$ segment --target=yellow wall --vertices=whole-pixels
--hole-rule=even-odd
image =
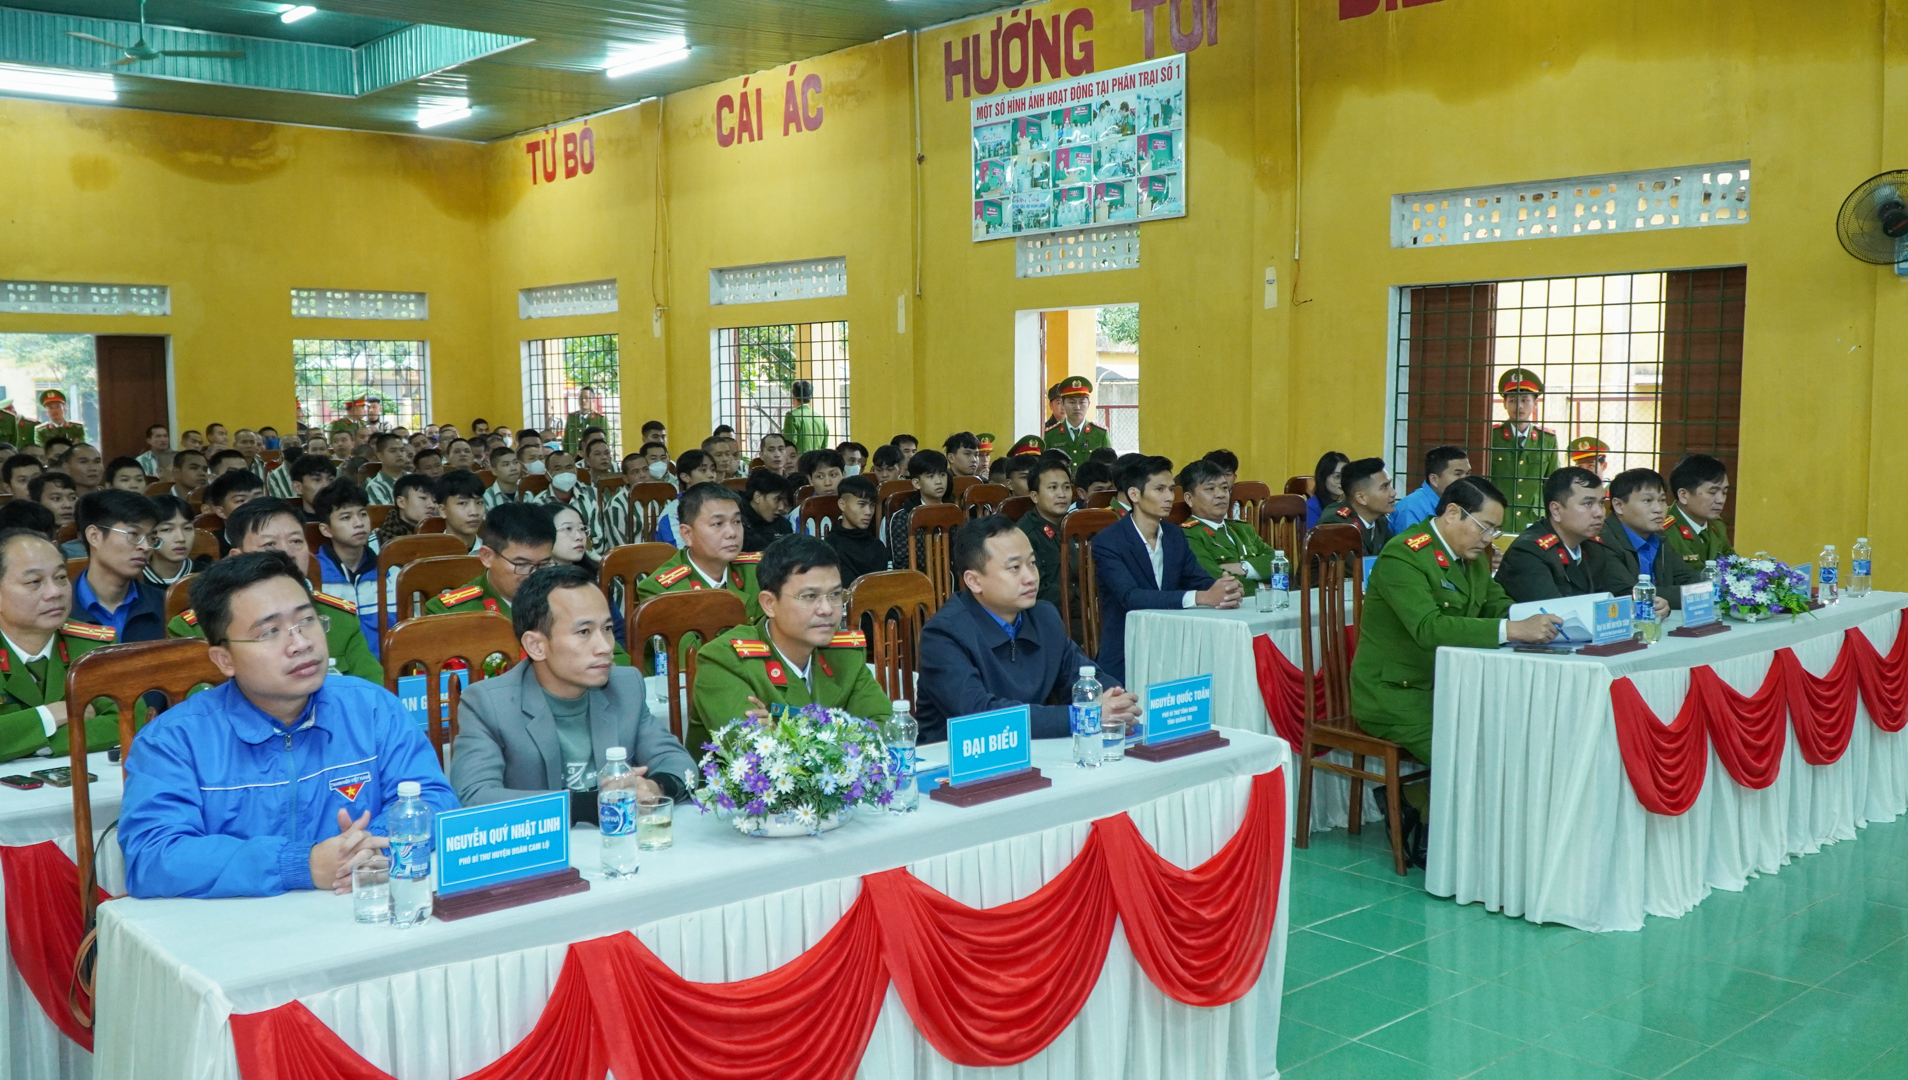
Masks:
[[[930,443],[960,427],[1011,437],[1014,312],[1140,302],[1143,441],[1178,460],[1221,444],[1241,453],[1246,473],[1278,482],[1332,447],[1365,454],[1381,448],[1390,289],[1420,283],[1748,265],[1739,521],[1743,542],[1797,559],[1866,531],[1883,553],[1883,582],[1908,586],[1907,515],[1900,504],[1890,417],[1908,410],[1908,376],[1873,353],[1908,346],[1907,283],[1848,258],[1833,239],[1832,213],[1851,186],[1888,166],[1908,166],[1908,1],[1676,0],[1447,0],[1341,21],[1337,4],[1219,0],[1220,38],[1189,56],[1188,218],[1146,224],[1138,270],[1016,280],[1012,241],[971,242],[968,101],[944,99],[942,44],[993,27],[995,15],[751,75],[768,112],[762,140],[718,145],[716,100],[743,91],[741,78],[593,119],[597,166],[589,175],[533,185],[523,138],[483,146],[0,100],[0,133],[26,153],[6,175],[0,277],[171,283],[176,314],[168,319],[69,320],[0,316],[0,328],[172,333],[183,423],[290,420],[288,342],[294,334],[344,336],[399,324],[291,322],[285,290],[297,285],[428,290],[438,414],[516,419],[521,340],[613,330],[622,340],[626,418],[663,417],[681,449],[709,425],[709,334],[717,326],[845,319],[852,325],[854,435],[869,444],[905,428]],[[1756,216],[1747,226],[1414,250],[1389,247],[1388,198],[1392,193],[1738,159],[1753,160]],[[850,288],[843,298],[716,309],[707,303],[710,267],[845,254]],[[1098,71],[1141,61],[1143,16],[1125,0],[1056,0],[1035,7],[1042,18],[1087,6]],[[517,289],[610,277],[620,282],[619,314],[526,322],[517,318]],[[783,134],[781,91],[813,73],[823,77],[821,128]],[[1279,307],[1261,306],[1265,267],[1279,275]],[[895,331],[896,298],[906,297],[906,331]],[[1160,5],[1157,52],[1171,51]]]

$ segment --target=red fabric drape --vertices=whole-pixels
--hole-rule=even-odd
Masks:
[[[1192,871],[1179,870],[1150,850],[1125,814],[1096,821],[1082,852],[1056,877],[1027,898],[988,909],[968,908],[898,869],[864,877],[859,899],[821,941],[790,963],[758,978],[723,984],[692,984],[671,971],[627,932],[572,945],[555,991],[535,1030],[498,1062],[470,1075],[478,1080],[593,1080],[607,1069],[625,1080],[848,1080],[858,1068],[891,977],[916,1026],[942,1054],[963,1065],[1005,1065],[1025,1061],[1047,1045],[1074,1019],[1102,971],[1116,915],[1143,970],[1168,996],[1191,1005],[1216,1006],[1236,1000],[1252,987],[1265,963],[1280,896],[1287,825],[1285,776],[1279,770],[1255,777],[1244,821],[1220,852]],[[295,1001],[275,1009],[231,1017],[241,1076],[248,1080],[387,1080]]]
[[[1663,725],[1651,711],[1629,678],[1614,679],[1610,692],[1618,741],[1624,764],[1639,802],[1652,813],[1674,816],[1686,812],[1700,792],[1706,774],[1707,748],[1705,717],[1695,696],[1688,697],[1674,722]]]
[[[1854,650],[1857,659],[1856,674],[1862,697],[1872,720],[1882,731],[1899,732],[1908,721],[1908,632],[1899,631],[1888,656],[1882,656],[1860,630],[1850,629],[1846,635],[1844,651]],[[1903,617],[1908,623],[1908,611]]]
[[[1258,685],[1273,732],[1283,738],[1296,751],[1303,746],[1304,726],[1304,673],[1274,645],[1269,635],[1261,634],[1252,640]],[[1314,673],[1314,700],[1322,714],[1324,700],[1323,671]],[[1356,655],[1357,627],[1346,626],[1347,663]]]
[[[1768,788],[1777,778],[1786,739],[1786,703],[1781,690],[1783,666],[1772,663],[1763,684],[1754,695],[1744,696],[1730,687],[1708,666],[1693,668],[1686,706],[1692,702],[1703,712],[1703,723],[1719,759],[1732,778],[1742,786],[1758,790]]]
[[[67,1001],[73,978],[73,965],[84,933],[78,898],[78,871],[72,859],[50,841],[32,845],[0,847],[0,872],[4,872],[8,942],[15,965],[44,1012],[60,1031],[90,1053],[93,1046],[93,1032],[75,1021]],[[91,1014],[91,999],[82,991],[78,996],[83,1007]],[[110,899],[101,891],[100,901]]]
[[[1853,733],[1858,691],[1853,651],[1845,647],[1839,652],[1835,663],[1827,675],[1819,679],[1807,672],[1790,649],[1777,650],[1774,663],[1784,668],[1789,713],[1795,730],[1798,747],[1805,761],[1813,765],[1827,765],[1838,761],[1847,749]]]

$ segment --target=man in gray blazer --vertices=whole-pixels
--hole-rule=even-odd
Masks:
[[[597,775],[609,746],[625,746],[634,775],[616,784],[680,799],[688,793],[684,777],[695,770],[691,756],[647,706],[643,676],[636,669],[611,665],[615,644],[609,607],[593,576],[573,564],[536,570],[519,588],[512,609],[513,626],[527,658],[506,674],[472,683],[462,696],[449,780],[465,807],[493,803],[559,790],[572,792],[572,820],[596,822]]]

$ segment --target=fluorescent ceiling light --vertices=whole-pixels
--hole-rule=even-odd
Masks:
[[[604,70],[608,78],[615,78],[676,62],[689,56],[691,51],[684,37],[676,35],[619,53]]]
[[[440,98],[420,102],[416,123],[420,129],[426,129],[469,117],[473,113],[466,98]]]
[[[289,6],[281,13],[280,17],[282,22],[287,24],[294,23],[316,13],[317,9],[313,5],[302,5]]]
[[[0,93],[28,94],[107,102],[115,101],[117,97],[114,79],[110,74],[82,72],[0,63]]]

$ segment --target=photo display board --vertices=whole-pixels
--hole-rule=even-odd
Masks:
[[[976,241],[1050,232],[1090,225],[1163,219],[1185,216],[1185,55],[1180,54],[975,101],[971,113],[974,188],[973,237]]]

